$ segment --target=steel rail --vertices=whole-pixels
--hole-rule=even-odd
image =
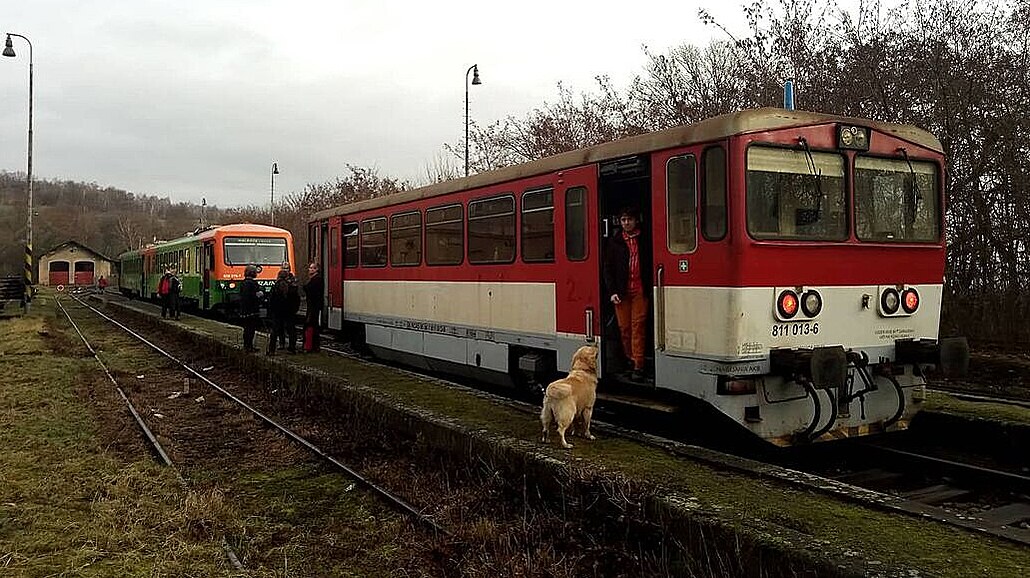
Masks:
[[[288,437],[346,473],[355,480],[390,503],[412,515],[417,520],[436,532],[449,537],[453,534],[438,524],[428,516],[398,496],[381,487],[327,453],[303,437],[290,430],[209,379],[201,373],[133,330],[85,302],[73,296],[80,303],[91,310],[97,315],[115,325],[178,365],[226,397],[247,410]]]
[[[1012,397],[1002,397],[992,396],[968,392],[958,388],[950,388],[935,385],[930,387],[928,391],[945,394],[960,400],[987,403],[996,403],[1006,405],[1010,405],[1030,409],[1030,400],[1020,399]]]
[[[171,468],[179,482],[184,488],[188,488],[188,482],[174,464],[151,430],[145,422],[99,355],[90,343],[70,314],[61,302],[60,298],[55,298],[57,304],[86,347],[100,366],[122,399],[144,435],[158,454],[165,466]],[[221,546],[230,562],[237,570],[243,570],[244,567],[238,556],[223,535],[221,542]]]
[[[1015,487],[1016,491],[1024,493],[1030,491],[1030,477],[1019,474],[972,464],[895,448],[888,447],[874,443],[863,443],[863,447],[902,458],[899,462],[908,464],[915,470],[917,466],[913,462],[922,462],[919,465],[959,472],[964,478],[976,480],[983,479]]]

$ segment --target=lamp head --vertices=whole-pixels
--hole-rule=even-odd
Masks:
[[[5,47],[3,51],[3,55],[9,57],[15,57],[16,54],[13,48],[13,44],[12,37],[8,33],[5,43]]]
[[[278,169],[277,167],[277,163],[273,163],[272,168],[272,174],[275,175],[280,174]]]
[[[478,69],[478,65],[474,65],[473,70],[473,78],[471,82],[472,85],[478,85],[482,84],[479,75]]]

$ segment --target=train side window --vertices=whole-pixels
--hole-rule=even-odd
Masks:
[[[463,213],[461,204],[426,209],[426,261],[428,265],[456,265],[462,263],[464,250],[463,233]]]
[[[419,211],[393,215],[390,220],[390,266],[413,266],[421,264],[422,240],[422,219]]]
[[[361,221],[361,267],[382,267],[387,265],[387,240],[386,217],[379,217]]]
[[[565,199],[565,250],[567,258],[572,261],[581,261],[587,259],[587,203],[586,188],[581,186],[567,189]]]
[[[702,172],[704,176],[701,193],[702,199],[701,203],[702,233],[705,239],[711,241],[717,241],[723,239],[727,232],[726,173],[726,159],[724,150],[720,145],[705,149],[702,161]]]
[[[515,259],[515,200],[512,194],[469,202],[468,219],[468,254],[470,263],[477,264],[510,263]]]
[[[343,228],[343,237],[345,241],[345,267],[350,268],[354,268],[358,266],[359,262],[359,250],[358,223],[355,222],[351,223],[344,223]],[[339,235],[334,234],[337,229],[333,228],[330,234],[331,240],[330,247],[332,263],[338,263],[339,249]]]
[[[696,213],[696,161],[693,154],[670,158],[667,164],[667,241],[669,251],[674,254],[690,253],[696,249],[697,242],[695,217]]]
[[[521,233],[522,257],[525,262],[554,262],[554,210],[553,189],[528,191],[523,194],[522,201],[522,222]]]

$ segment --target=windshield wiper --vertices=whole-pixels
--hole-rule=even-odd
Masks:
[[[901,153],[909,168],[910,173],[909,178],[905,181],[903,194],[905,198],[906,222],[910,225],[915,223],[917,216],[917,202],[922,201],[921,196],[917,194],[917,177],[912,163],[907,153],[906,148],[902,147],[896,150]]]
[[[821,186],[821,171],[819,171],[808,143],[804,137],[799,137],[798,141],[804,148],[806,156],[806,163],[811,174],[814,178],[814,183],[817,197],[816,201],[816,205],[814,209],[799,209],[796,218],[797,224],[802,225],[811,225],[822,219],[822,208],[823,192]]]

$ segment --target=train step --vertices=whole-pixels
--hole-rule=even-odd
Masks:
[[[597,392],[597,399],[609,403],[632,406],[658,412],[672,414],[680,410],[678,406],[659,400],[622,393],[617,393]]]

